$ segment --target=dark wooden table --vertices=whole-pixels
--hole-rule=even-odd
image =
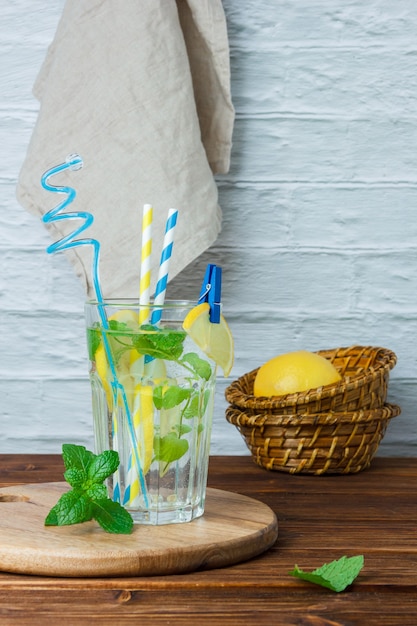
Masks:
[[[260,557],[228,568],[196,572],[191,574],[142,578],[62,579],[0,573],[0,622],[1,626],[25,624],[56,625],[62,620],[66,626],[108,624],[114,626],[129,624],[152,625],[245,624],[337,626],[385,626],[390,625],[417,626],[417,458],[376,458],[370,469],[356,475],[319,477],[266,471],[256,466],[249,457],[210,457],[209,486],[244,494],[266,503],[276,512],[279,523],[279,535],[276,545]],[[0,455],[0,487],[23,483],[62,481],[62,458],[54,455]],[[364,554],[365,565],[357,580],[343,592],[337,593],[290,576],[288,572],[296,564],[306,571],[345,555],[351,555]]]

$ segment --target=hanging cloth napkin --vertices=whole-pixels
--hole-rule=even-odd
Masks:
[[[224,11],[220,0],[82,0],[67,0],[57,31],[35,84],[34,93],[40,102],[40,111],[18,182],[17,195],[19,201],[28,211],[41,216],[65,198],[41,189],[40,179],[44,171],[64,161],[69,154],[79,153],[85,165],[79,172],[65,171],[50,180],[53,184],[74,186],[78,195],[70,210],[84,210],[94,214],[94,222],[86,234],[101,243],[100,276],[104,297],[137,296],[139,287],[142,206],[147,202],[154,206],[152,266],[152,291],[155,285],[167,213],[171,206],[179,210],[170,275],[171,279],[212,244],[220,232],[221,216],[213,173],[228,172],[234,116],[230,93],[229,51]],[[83,282],[87,295],[92,297],[91,270],[91,251],[87,245],[66,251],[77,274]],[[47,226],[56,241],[73,231],[78,222],[66,219]]]

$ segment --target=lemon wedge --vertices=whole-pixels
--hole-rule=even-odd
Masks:
[[[230,374],[234,360],[234,344],[232,335],[229,327],[222,314],[219,323],[211,323],[209,317],[210,307],[207,302],[203,302],[192,309],[187,315],[183,323],[183,328],[199,348],[210,358],[223,369],[225,378]]]

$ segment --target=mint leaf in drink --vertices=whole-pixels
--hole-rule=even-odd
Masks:
[[[122,333],[127,332],[129,331],[129,327],[125,322],[121,322],[113,319],[114,320],[108,320],[108,323],[110,331],[113,331],[117,333]]]
[[[178,386],[171,386],[165,389],[161,386],[157,386],[154,390],[153,398],[155,406],[158,410],[165,409],[169,409],[173,408],[189,398],[193,394],[193,389],[189,388],[182,388]]]
[[[168,330],[170,332],[165,332],[157,327],[149,324],[141,325],[141,331],[146,331],[141,334],[134,335],[132,341],[135,348],[140,354],[147,355],[151,357],[169,360],[178,360],[183,352],[183,343],[186,337],[185,331]]]
[[[198,376],[206,380],[209,380],[212,374],[211,366],[206,360],[202,359],[195,353],[187,353],[182,357],[182,361],[188,363],[193,369]]]
[[[155,407],[159,410],[161,410],[162,406],[164,390],[162,386],[159,385],[154,388],[153,395],[153,400]]]
[[[183,412],[183,418],[188,419],[192,419],[198,416],[199,415],[200,407],[200,403],[199,396],[200,395],[196,394],[191,398],[191,400],[185,408]],[[203,409],[202,414],[204,414],[204,410]]]
[[[187,452],[189,445],[187,439],[181,439],[174,433],[170,433],[162,437],[156,436],[154,439],[154,448],[155,460],[164,462],[168,464],[182,457]]]
[[[99,324],[93,326],[88,337],[90,358],[96,362],[96,371],[100,379],[109,387],[108,395],[113,394],[111,405],[124,401],[122,394],[127,372],[135,379],[134,393],[140,389],[138,384],[151,388],[145,378],[152,378],[153,368],[143,368],[143,360],[137,356],[151,356],[157,371],[161,372],[158,383],[153,388],[153,404],[155,409],[161,412],[161,429],[155,428],[159,437],[170,434],[173,438],[158,442],[159,450],[157,460],[170,463],[168,459],[177,460],[179,452],[186,453],[189,445],[184,441],[177,442],[191,432],[191,426],[182,424],[186,420],[196,420],[193,426],[197,431],[198,437],[204,429],[205,417],[209,401],[212,396],[212,388],[205,388],[205,382],[211,380],[214,372],[212,366],[195,352],[185,352],[184,346],[188,333],[181,328],[166,328],[148,323],[137,325],[138,318],[122,315],[123,319],[128,319],[127,323],[114,319],[108,319],[108,328],[101,328]],[[97,474],[101,481],[106,472],[106,465],[101,458],[99,463],[104,463],[104,467],[99,469],[94,465],[91,469],[83,468],[91,481],[91,474]],[[83,484],[83,477],[72,472],[68,476],[70,484],[75,488]],[[167,370],[164,361],[173,361],[178,365],[172,373],[173,377],[167,377]],[[113,373],[111,365],[112,359],[116,376],[121,378],[117,382],[124,383],[114,387],[112,379]],[[150,399],[148,389],[145,396]]]
[[[192,432],[192,428],[184,424],[178,424],[174,425],[173,429],[178,435],[178,437],[180,437],[191,432]]]
[[[101,333],[99,329],[99,325],[95,324],[94,328],[87,328],[87,342],[89,359],[92,361],[94,360],[94,356],[101,342]]]
[[[61,496],[57,503],[49,512],[45,520],[45,526],[60,526],[86,522],[95,519],[106,532],[129,534],[133,527],[133,520],[128,512],[118,503],[114,502],[107,497],[107,490],[103,481],[116,471],[119,465],[119,456],[117,452],[109,450],[97,455],[89,451],[85,447],[72,444],[64,444],[62,448],[64,462],[66,469],[64,476],[67,481],[73,488]]]
[[[290,571],[289,574],[299,578],[325,587],[336,592],[341,592],[355,580],[362,568],[364,563],[364,559],[363,555],[350,557],[344,556],[339,559],[326,564],[310,573],[304,571],[295,566],[294,570]]]
[[[198,394],[194,394],[182,413],[183,419],[192,419],[200,415],[204,415],[211,397],[211,389],[205,389],[203,396],[203,400],[201,403],[201,398]]]

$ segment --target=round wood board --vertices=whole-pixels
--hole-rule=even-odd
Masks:
[[[254,499],[239,494],[208,488],[207,492],[205,514],[192,522],[159,526],[136,525],[131,535],[115,535],[104,532],[95,521],[69,526],[56,527],[44,526],[45,517],[69,485],[63,482],[56,483],[28,484],[0,489],[0,570],[15,573],[67,577],[143,576],[182,573],[203,569],[219,568],[241,562],[258,555],[270,548],[276,540],[278,533],[277,519],[273,511],[266,505]]]

